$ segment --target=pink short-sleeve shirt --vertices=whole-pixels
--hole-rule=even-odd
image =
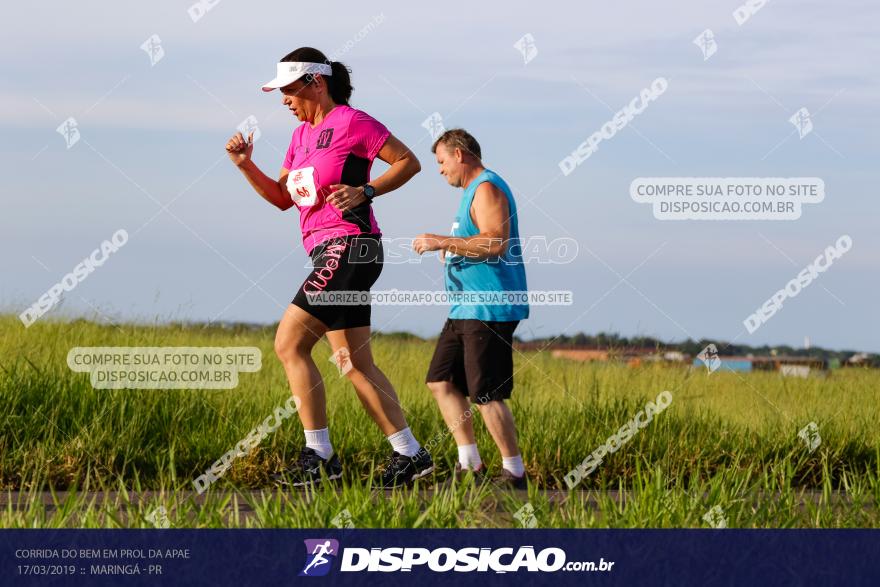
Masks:
[[[283,166],[290,171],[287,180],[287,187],[300,213],[300,223],[304,248],[310,253],[315,246],[331,238],[360,234],[381,234],[370,204],[366,203],[343,212],[324,200],[332,191],[331,184],[359,186],[369,182],[372,163],[390,134],[385,126],[364,112],[345,105],[336,105],[314,129],[308,123],[303,123],[295,129]]]

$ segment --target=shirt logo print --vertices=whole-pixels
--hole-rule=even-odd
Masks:
[[[321,149],[329,147],[332,139],[334,128],[322,130],[317,140],[316,149]]]

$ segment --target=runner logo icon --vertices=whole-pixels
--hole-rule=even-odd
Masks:
[[[332,564],[339,552],[339,545],[337,540],[331,539],[304,539],[307,555],[306,564],[298,576],[324,576],[330,571]]]

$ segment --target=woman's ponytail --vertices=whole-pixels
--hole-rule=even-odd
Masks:
[[[328,90],[334,102],[338,104],[349,105],[349,100],[354,89],[351,84],[350,73],[350,69],[342,63],[337,61],[330,62],[332,70],[332,74],[329,78],[325,78],[328,84]]]

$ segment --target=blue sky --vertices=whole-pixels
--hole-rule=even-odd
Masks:
[[[254,114],[262,132],[253,159],[270,176],[277,173],[296,122],[274,94],[263,94],[258,86],[273,76],[276,60],[297,46],[310,45],[339,56],[353,71],[353,105],[381,120],[419,155],[424,170],[402,189],[378,200],[375,211],[386,237],[405,237],[449,230],[460,194],[438,176],[423,121],[435,110],[447,127],[464,126],[481,141],[485,163],[509,181],[519,202],[521,235],[577,239],[579,254],[571,264],[527,266],[530,289],[574,291],[571,307],[536,307],[517,332],[524,337],[605,330],[679,340],[688,337],[800,346],[807,335],[814,345],[878,351],[878,249],[876,181],[878,76],[869,61],[879,53],[875,24],[880,10],[869,2],[769,2],[740,26],[732,15],[739,2],[606,2],[476,3],[467,12],[434,10],[416,3],[324,4],[319,12],[280,2],[244,3],[220,0],[195,23],[185,1],[127,4],[105,2],[9,7],[7,49],[0,58],[3,143],[0,306],[15,314],[28,306],[120,227],[131,234],[129,243],[80,285],[50,315],[87,315],[104,320],[211,319],[270,322],[278,319],[306,273],[295,208],[283,213],[264,203],[227,159],[222,146],[241,121]],[[657,176],[742,177],[822,177],[827,196],[794,221],[660,221],[628,195],[632,179]],[[842,234],[851,235],[854,248],[752,335],[742,321]],[[669,80],[669,89],[571,174],[563,177],[557,164],[658,76]],[[374,328],[432,335],[440,331],[445,308],[374,307]],[[387,265],[377,288],[434,289],[440,285],[440,264],[430,259],[418,265]],[[803,106],[813,114],[814,132],[800,140],[788,118]],[[705,29],[712,29],[719,49],[708,61],[691,41]],[[68,116],[76,118],[82,139],[69,149],[56,129]],[[528,32],[539,52],[527,65],[513,44]],[[140,45],[157,34],[165,55],[153,67]]]

